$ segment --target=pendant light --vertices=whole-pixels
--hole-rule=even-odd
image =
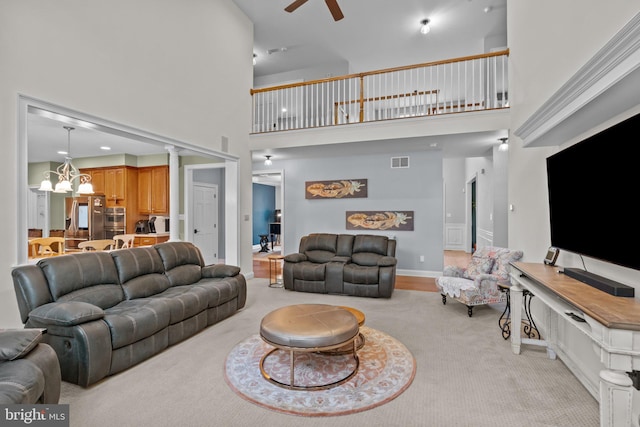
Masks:
[[[94,193],[90,175],[80,173],[78,169],[73,165],[70,150],[70,134],[75,128],[68,126],[62,126],[68,133],[68,145],[64,163],[59,166],[55,171],[48,171],[44,173],[45,179],[41,182],[40,191],[46,191],[58,193],[64,193],[73,191],[72,182],[77,179],[79,183],[78,188],[78,194],[92,194]],[[59,177],[54,189],[50,179],[53,173]]]

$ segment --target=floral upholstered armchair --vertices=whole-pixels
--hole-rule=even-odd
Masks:
[[[506,293],[500,290],[498,284],[510,284],[509,273],[509,263],[520,260],[523,255],[522,251],[490,246],[479,249],[474,253],[468,266],[464,268],[453,266],[446,266],[441,277],[436,277],[436,285],[442,296],[442,301],[444,305],[448,296],[466,305],[468,309],[468,316],[471,317],[473,306],[480,305],[498,303],[506,301]]]

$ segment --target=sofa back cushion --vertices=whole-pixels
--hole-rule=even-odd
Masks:
[[[41,259],[37,264],[41,269],[48,283],[51,294],[54,301],[77,301],[89,303],[104,309],[114,306],[123,300],[123,291],[120,285],[116,267],[109,253],[103,252],[93,252],[89,253],[81,253]]]
[[[301,252],[305,254],[310,262],[317,263],[324,263],[329,261],[336,256],[337,250],[337,234],[318,233],[307,235],[301,242]]]
[[[191,284],[198,282],[202,277],[202,268],[204,265],[204,261],[200,251],[196,246],[189,242],[168,242],[153,246],[157,251],[162,261],[167,278],[172,286],[177,286]]]
[[[162,261],[157,251],[152,247],[138,247],[134,248],[122,249],[110,252],[118,271],[118,276],[124,292],[125,298],[129,300],[131,299],[147,297],[162,292],[170,287],[170,283],[168,279],[164,274],[164,269]]]
[[[388,239],[386,236],[368,235],[356,235],[354,239],[352,254],[352,259],[353,263],[363,266],[374,266],[378,265],[378,261],[382,256],[387,256],[388,244]]]

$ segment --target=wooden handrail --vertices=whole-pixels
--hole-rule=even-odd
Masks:
[[[501,51],[474,55],[430,62],[405,66],[396,67],[372,71],[341,76],[332,77],[282,85],[256,89],[250,89],[250,94],[253,95],[259,93],[312,85],[356,78],[364,79],[364,77],[374,75],[407,70],[418,68],[448,64],[498,56],[509,55],[509,48]]]

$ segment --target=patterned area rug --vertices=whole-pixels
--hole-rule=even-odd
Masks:
[[[391,401],[409,387],[415,375],[416,363],[412,354],[402,343],[383,332],[364,326],[359,329],[365,338],[365,345],[358,352],[360,363],[358,373],[348,381],[336,387],[326,390],[290,390],[270,383],[262,377],[259,366],[260,358],[273,347],[265,343],[258,334],[253,335],[236,345],[227,357],[225,364],[225,380],[232,390],[245,399],[255,404],[278,412],[304,416],[331,416],[344,415],[367,410]],[[355,362],[351,355],[333,355],[318,353],[295,353],[295,385],[316,385],[341,379],[353,370]],[[266,359],[265,370],[275,379],[285,383],[289,383],[289,352],[278,350]]]

